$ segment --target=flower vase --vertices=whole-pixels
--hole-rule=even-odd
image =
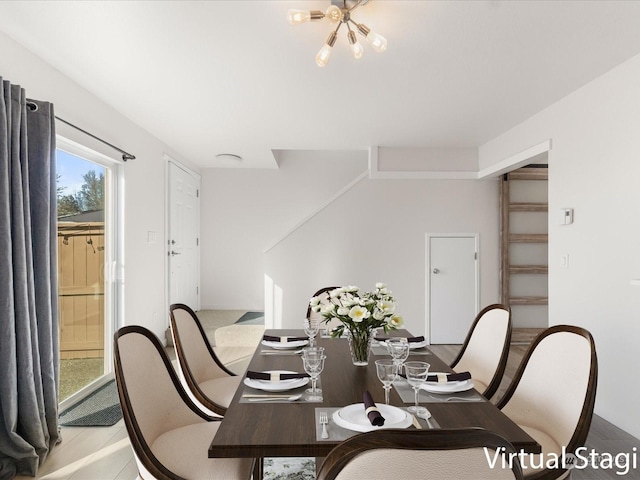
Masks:
[[[367,329],[363,331],[356,331],[348,330],[348,336],[347,334],[352,361],[355,366],[364,366],[368,365],[371,346],[373,338],[372,329]]]

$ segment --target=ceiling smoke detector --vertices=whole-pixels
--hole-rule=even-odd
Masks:
[[[237,162],[241,162],[242,161],[242,157],[236,154],[228,153],[220,153],[222,154],[217,154],[215,158],[219,160],[225,160]]]

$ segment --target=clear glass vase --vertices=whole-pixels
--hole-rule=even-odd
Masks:
[[[347,336],[353,364],[357,366],[366,366],[369,362],[369,358],[373,336],[373,329],[366,329],[361,331],[357,330],[348,330]]]

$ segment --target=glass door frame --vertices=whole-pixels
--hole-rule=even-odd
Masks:
[[[63,151],[95,163],[105,168],[105,183],[104,187],[105,199],[104,278],[104,374],[58,404],[61,411],[76,403],[109,381],[114,377],[113,370],[113,334],[124,322],[124,174],[123,161],[108,156],[62,136],[56,134],[56,149]]]

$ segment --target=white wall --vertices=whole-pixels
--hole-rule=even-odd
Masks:
[[[551,324],[570,323],[587,328],[594,335],[599,359],[599,374],[596,413],[640,438],[640,416],[637,412],[637,400],[640,396],[640,387],[633,372],[638,363],[637,350],[640,334],[640,288],[629,285],[632,278],[640,278],[640,208],[640,65],[640,56],[636,56],[499,137],[480,148],[480,167],[484,168],[550,137],[553,145],[549,155],[549,313]],[[574,208],[574,225],[560,226],[557,214],[562,207]],[[569,254],[569,268],[560,268],[560,256]]]
[[[279,169],[206,169],[202,171],[201,220],[201,308],[264,310],[264,276],[265,252],[333,195],[367,170],[367,151],[355,151],[349,152],[289,151],[280,153],[278,157]],[[299,265],[300,271],[306,267]]]
[[[498,273],[499,269],[498,184],[497,180],[452,180],[444,181],[422,180],[376,180],[364,179],[269,252],[266,257],[265,272],[283,292],[282,327],[299,327],[306,312],[306,302],[316,290],[324,286],[354,284],[366,290],[374,288],[375,282],[385,282],[393,292],[398,304],[398,311],[405,319],[407,329],[416,334],[425,334],[425,233],[480,233],[480,305],[499,301]]]
[[[164,244],[165,220],[165,166],[162,155],[165,151],[180,160],[180,157],[166,147],[163,143],[104,103],[99,99],[1,33],[0,34],[0,74],[4,79],[25,87],[28,97],[53,102],[56,115],[136,155],[136,159],[125,164],[125,317],[120,323],[144,325],[163,338],[168,316],[165,294],[165,251]],[[120,158],[120,154],[57,122],[57,133],[88,146],[116,159]],[[158,241],[154,244],[147,244],[147,231],[157,232]]]
[[[387,173],[412,172],[416,174],[420,172],[469,172],[476,173],[478,169],[478,153],[477,148],[416,148],[378,147],[378,169],[381,174]]]

